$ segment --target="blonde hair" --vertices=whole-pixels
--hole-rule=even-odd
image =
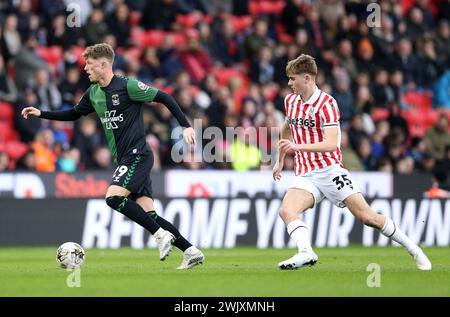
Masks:
[[[113,49],[112,46],[106,43],[99,43],[101,44],[97,44],[87,47],[86,49],[83,53],[82,55],[85,60],[89,58],[97,59],[105,57],[111,64],[115,61],[114,60],[115,54]]]
[[[304,73],[309,74],[315,77],[317,75],[318,69],[317,71],[317,66],[315,60],[312,56],[305,54],[301,54],[301,55],[296,58],[296,59],[289,61],[286,67],[286,73],[288,76],[293,75],[306,74]]]

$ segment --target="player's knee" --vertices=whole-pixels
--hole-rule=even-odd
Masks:
[[[123,208],[127,200],[127,198],[123,196],[109,196],[105,198],[106,204],[113,209],[118,211],[120,212]]]
[[[289,208],[282,206],[279,210],[279,214],[282,219],[286,219],[292,217],[290,216],[295,216],[296,213],[290,208]]]

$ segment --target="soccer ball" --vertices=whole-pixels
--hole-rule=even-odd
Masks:
[[[60,267],[65,268],[79,268],[83,265],[85,258],[85,252],[83,248],[78,244],[74,242],[66,242],[57,248],[56,260]]]

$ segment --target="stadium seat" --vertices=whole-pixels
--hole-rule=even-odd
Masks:
[[[375,122],[380,120],[384,120],[388,118],[389,114],[389,110],[384,108],[374,108],[374,109],[371,114],[372,120]]]
[[[196,27],[196,24],[203,20],[204,17],[203,14],[195,13],[191,13],[189,14],[177,14],[176,17],[176,21],[182,25],[185,29],[191,29]]]
[[[272,1],[266,0],[259,1],[257,0],[250,0],[249,5],[249,10],[251,15],[254,16],[258,16],[262,14],[271,14],[280,15],[285,5],[285,1],[281,0]]]
[[[149,46],[160,47],[161,44],[165,35],[165,32],[160,30],[148,30],[150,31],[142,32],[142,35],[141,33],[139,44],[144,48]]]
[[[12,141],[7,143],[6,144],[6,151],[9,157],[15,161],[16,161],[20,158],[27,152],[28,148],[27,144],[17,141]]]
[[[137,11],[131,11],[130,14],[129,19],[131,26],[138,26],[142,15],[141,12]]]
[[[38,55],[49,64],[54,67],[61,61],[63,60],[63,52],[62,47],[58,46],[54,45],[56,46],[44,47],[39,47],[37,50]]]
[[[232,21],[236,32],[241,32],[252,25],[253,20],[252,16],[230,16],[232,17]]]
[[[13,124],[14,109],[13,105],[10,104],[5,102],[0,102],[0,121],[7,123],[11,128]]]
[[[283,43],[291,43],[294,39],[295,38],[291,35],[285,32],[285,28],[283,24],[281,23],[276,23],[275,26],[276,31],[278,39]]]

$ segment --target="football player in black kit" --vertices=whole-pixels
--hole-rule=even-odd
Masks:
[[[156,102],[163,103],[173,114],[184,129],[183,136],[186,143],[195,145],[195,133],[176,101],[169,95],[137,80],[114,75],[112,68],[115,52],[109,44],[101,43],[86,48],[83,57],[86,62],[85,70],[88,74],[91,85],[84,94],[77,105],[70,110],[51,112],[41,111],[34,107],[23,108],[22,114],[25,119],[30,115],[44,119],[64,121],[72,121],[95,111],[101,122],[114,160],[117,166],[106,194],[106,203],[112,208],[120,212],[152,233],[156,240],[160,253],[160,260],[163,261],[169,254],[173,245],[179,248],[184,254],[183,260],[178,269],[188,269],[203,262],[205,258],[204,254],[183,237],[172,224],[155,213],[150,174],[154,159],[153,155],[146,142],[144,129],[142,109],[143,103]]]

